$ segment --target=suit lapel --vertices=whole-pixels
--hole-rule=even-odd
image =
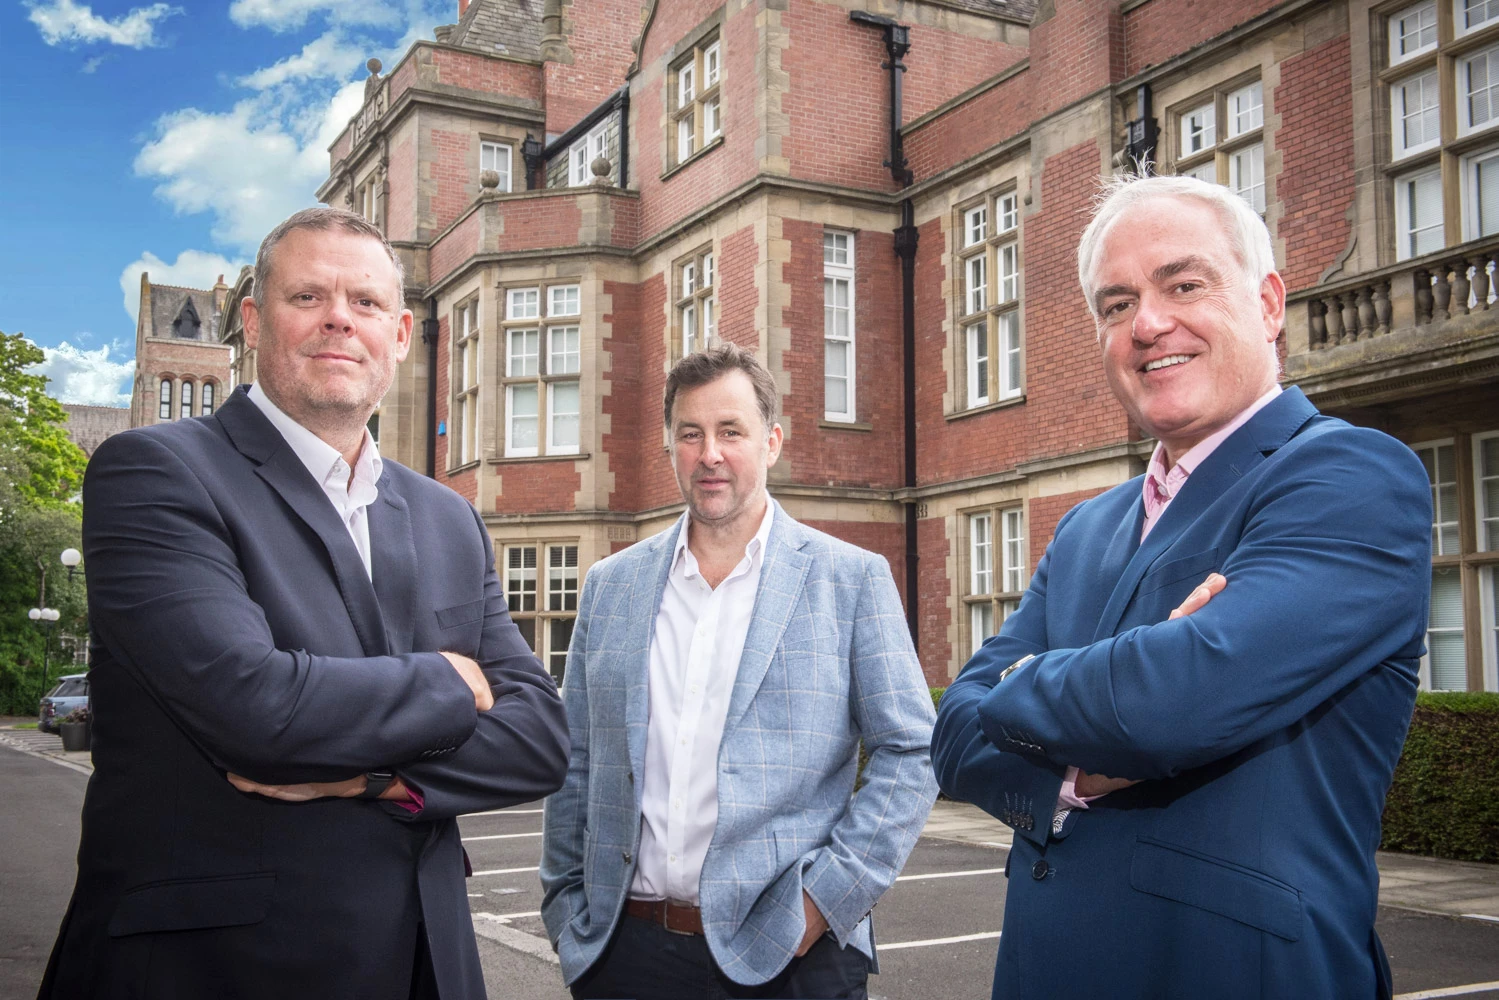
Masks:
[[[1225,440],[1189,476],[1149,535],[1133,554],[1119,578],[1095,632],[1095,641],[1113,635],[1143,577],[1180,534],[1240,479],[1286,442],[1318,412],[1295,386],[1281,394]],[[1143,525],[1143,500],[1134,505],[1132,537],[1137,540]]]
[[[246,385],[239,387],[215,414],[234,446],[256,465],[256,472],[318,537],[333,569],[340,593],[366,656],[388,654],[384,624],[376,593],[353,541],[321,487],[271,423],[248,398]]]
[[[379,497],[368,509],[372,569],[374,585],[390,651],[397,653],[411,652],[413,644],[417,578],[417,557],[408,503],[395,489],[392,477],[387,469],[378,482]]]
[[[683,514],[674,527],[640,544],[650,547],[649,555],[639,563],[634,579],[630,583],[629,615],[622,659],[623,680],[625,688],[625,718],[628,749],[633,775],[644,775],[646,745],[650,711],[649,700],[650,649],[657,617],[670,571],[676,540],[687,515]],[[637,778],[634,785],[637,809],[644,782]]]
[[[772,528],[768,540],[750,624],[745,640],[723,730],[725,734],[731,732],[745,713],[763,681],[798,600],[802,596],[804,582],[812,559],[803,550],[807,540],[799,525],[776,504]]]

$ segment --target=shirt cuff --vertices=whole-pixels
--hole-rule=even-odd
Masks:
[[[408,793],[412,797],[408,800],[399,800],[392,803],[413,815],[419,814],[424,807],[424,797],[417,787],[402,779]]]
[[[1068,809],[1089,809],[1088,803],[1094,800],[1100,796],[1079,797],[1076,793],[1076,781],[1080,771],[1077,766],[1068,766],[1058,795],[1057,810]]]

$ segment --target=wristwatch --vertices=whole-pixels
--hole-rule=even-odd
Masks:
[[[367,786],[358,798],[366,799],[377,799],[396,778],[392,770],[386,769],[366,772]]]

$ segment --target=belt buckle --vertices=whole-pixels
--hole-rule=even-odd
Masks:
[[[693,930],[679,930],[671,925],[671,913],[674,906],[685,907],[668,900],[661,900],[661,926],[670,933],[680,936],[697,936]]]

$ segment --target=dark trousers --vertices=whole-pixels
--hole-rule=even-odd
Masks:
[[[802,958],[794,958],[780,975],[761,986],[745,986],[728,979],[716,965],[703,936],[675,934],[656,923],[624,915],[600,959],[570,988],[575,1000],[764,1000],[867,1000],[868,958],[854,948],[840,948],[832,934],[825,934]]]

